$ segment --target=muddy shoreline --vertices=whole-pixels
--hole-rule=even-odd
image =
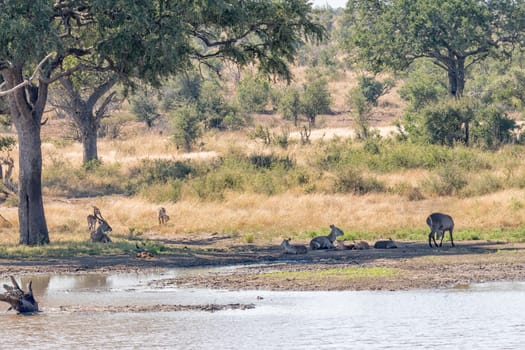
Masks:
[[[237,290],[242,289],[267,290],[398,290],[444,288],[462,288],[470,284],[492,281],[525,281],[525,243],[469,242],[458,242],[455,248],[445,244],[443,248],[429,248],[427,244],[420,242],[398,242],[398,249],[311,251],[302,255],[283,254],[278,246],[235,245],[225,249],[181,249],[176,253],[155,255],[151,258],[138,258],[135,254],[38,259],[0,259],[0,277],[34,274],[106,273],[149,271],[181,268],[231,266],[235,267],[217,271],[157,281],[155,286],[161,289],[165,286],[192,287]],[[347,271],[356,271],[360,274],[349,275]],[[370,275],[368,271],[381,271]]]

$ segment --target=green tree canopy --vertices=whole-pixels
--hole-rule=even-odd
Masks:
[[[465,72],[469,66],[490,56],[501,56],[510,53],[515,44],[522,44],[525,34],[525,5],[523,1],[507,0],[448,0],[444,1],[426,0],[349,0],[346,9],[346,22],[350,27],[343,40],[343,44],[360,61],[364,62],[375,72],[388,68],[402,71],[415,60],[421,58],[430,58],[437,65],[447,72],[449,94],[453,96],[461,96],[465,85]]]

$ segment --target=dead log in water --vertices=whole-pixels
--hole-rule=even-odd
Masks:
[[[0,301],[8,303],[11,305],[8,311],[12,309],[16,310],[19,313],[24,314],[35,313],[39,311],[38,304],[34,298],[32,288],[32,281],[29,282],[27,287],[28,291],[27,293],[22,290],[16,281],[13,276],[11,276],[12,286],[5,284],[3,286],[6,291],[2,294],[0,294]]]

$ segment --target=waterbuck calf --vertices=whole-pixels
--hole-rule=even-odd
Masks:
[[[287,239],[284,239],[282,243],[281,242],[281,246],[283,249],[285,254],[305,254],[307,253],[307,249],[305,246],[301,245],[294,245],[290,244],[290,242],[291,238]]]
[[[166,209],[163,207],[162,206],[159,210],[158,214],[158,218],[159,224],[160,225],[166,224],[169,220],[170,218],[167,214]]]
[[[429,246],[432,247],[432,239],[436,247],[438,247],[436,240],[436,237],[440,242],[439,247],[443,246],[442,245],[445,231],[449,230],[451,243],[454,247],[453,236],[454,222],[451,216],[446,214],[438,213],[432,213],[427,217],[426,222],[431,230],[429,234]]]
[[[389,240],[380,240],[376,242],[375,241],[374,248],[377,249],[390,249],[397,248],[397,246],[395,242],[391,239],[387,239]]]
[[[333,243],[337,238],[339,236],[343,236],[344,232],[340,229],[335,226],[336,225],[331,224],[330,226],[331,230],[328,236],[321,236],[313,238],[310,242],[310,246],[312,250],[321,249],[334,249],[335,247]]]
[[[95,243],[98,242],[104,243],[108,243],[112,242],[110,237],[107,234],[107,232],[111,232],[112,230],[111,226],[103,219],[98,218],[98,222],[99,224],[98,228],[90,233],[91,242]]]
[[[91,231],[95,229],[96,228],[97,220],[100,219],[98,218],[103,219],[102,215],[101,214],[100,209],[95,206],[93,206],[94,213],[87,216],[88,230]]]

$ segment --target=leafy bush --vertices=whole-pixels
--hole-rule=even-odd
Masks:
[[[300,91],[297,86],[288,86],[280,95],[277,102],[278,106],[278,110],[282,115],[284,120],[292,120],[297,127],[301,110]]]
[[[461,191],[460,195],[467,197],[475,196],[479,196],[496,192],[503,188],[503,184],[502,180],[495,176],[491,174],[485,174],[480,176],[473,179],[471,177],[469,182],[467,186]]]
[[[462,143],[468,141],[468,136],[465,126],[473,117],[473,110],[465,104],[459,103],[455,100],[448,99],[429,106],[422,110],[421,115],[425,139],[430,143],[451,146],[458,142]]]
[[[171,180],[183,180],[191,174],[195,172],[195,169],[191,166],[189,162],[184,162],[158,159],[156,160],[142,160],[139,166],[135,167],[130,170],[130,177],[133,178],[136,183],[149,185],[157,183],[166,183]]]
[[[442,99],[447,98],[448,94],[447,84],[442,78],[443,74],[436,67],[434,63],[423,60],[419,60],[414,63],[414,68],[409,72],[408,76],[403,85],[399,90],[400,97],[409,102],[409,111],[420,111],[427,105],[436,103]]]
[[[310,124],[314,126],[317,115],[325,113],[330,113],[331,96],[328,90],[327,80],[323,78],[318,78],[305,84],[304,90],[300,98],[301,111],[307,118]]]
[[[390,79],[386,79],[386,80],[382,82],[377,80],[373,77],[367,76],[360,76],[358,79],[358,88],[369,104],[373,106],[377,106],[378,100],[382,96],[388,92],[394,85],[394,81]]]
[[[288,170],[294,167],[295,163],[296,162],[289,157],[290,156],[282,157],[272,154],[253,154],[248,157],[250,163],[257,168],[271,169],[272,167],[281,166],[285,169]]]
[[[50,164],[47,165],[43,174],[43,186],[55,193],[73,197],[121,194],[129,193],[129,182],[122,180],[128,178],[120,168],[119,164],[107,164],[103,163],[87,168],[81,166],[76,168],[66,161],[62,160],[51,160]]]
[[[428,191],[437,195],[443,196],[448,195],[454,195],[459,194],[462,189],[468,184],[466,174],[463,173],[459,167],[451,165],[438,170],[436,175],[431,176],[430,178],[423,182],[423,186]]]
[[[503,110],[495,106],[490,105],[477,112],[471,131],[472,139],[473,143],[490,148],[495,148],[500,146],[505,143],[510,143],[512,139],[511,131],[516,128],[516,122],[505,114]]]
[[[180,179],[174,179],[176,180],[171,180],[165,183],[154,183],[150,185],[144,185],[140,187],[137,192],[141,196],[145,198],[150,201],[157,203],[172,202],[176,202],[181,199],[182,194],[182,190],[184,182]]]
[[[131,98],[131,108],[132,112],[136,117],[137,121],[145,122],[148,128],[152,127],[155,120],[156,120],[161,116],[157,111],[157,104],[152,97],[144,93],[140,93]]]
[[[365,194],[371,192],[381,192],[385,190],[385,187],[382,183],[371,177],[365,177],[359,172],[352,169],[346,169],[341,171],[336,174],[336,179],[332,190],[336,193],[342,193]]]
[[[238,100],[241,106],[248,112],[264,112],[266,109],[270,100],[271,92],[271,87],[269,81],[262,78],[249,76],[240,81],[237,88]]]
[[[202,127],[199,113],[195,105],[187,105],[180,107],[172,112],[173,124],[174,129],[173,136],[173,140],[178,147],[182,147],[186,151],[191,151],[198,138],[202,135]]]
[[[243,175],[226,168],[220,168],[211,172],[210,172],[203,176],[193,179],[190,183],[190,187],[199,199],[216,200],[223,200],[226,190],[242,190],[243,182]]]

